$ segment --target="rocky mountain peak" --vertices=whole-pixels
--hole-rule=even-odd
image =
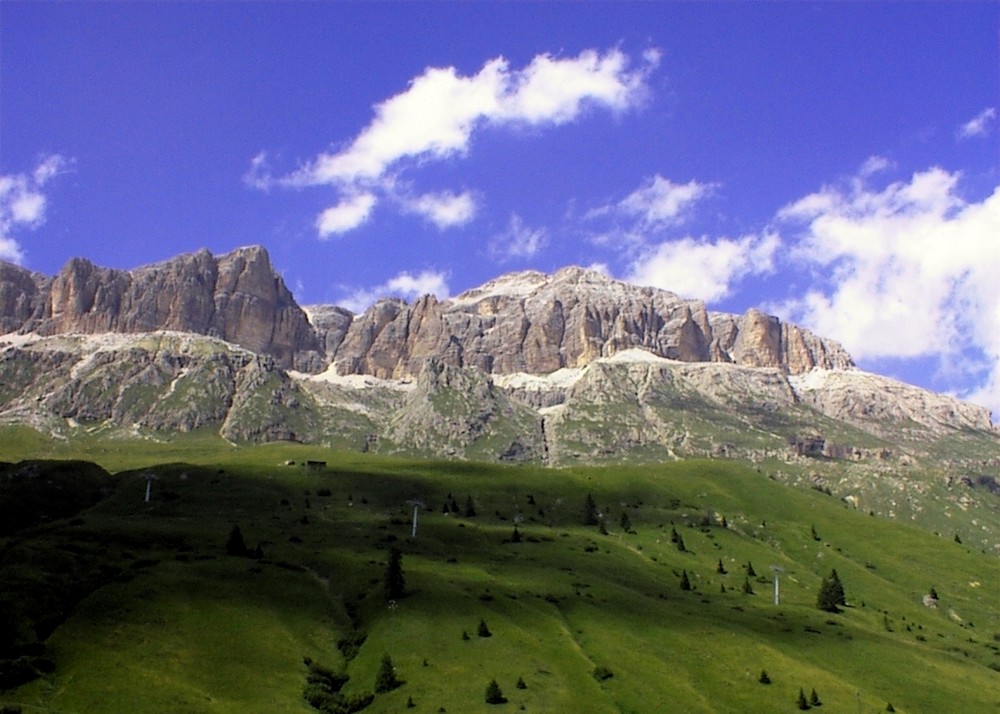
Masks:
[[[95,334],[105,332],[136,333],[169,330],[213,336],[274,357],[283,367],[299,366],[315,369],[322,367],[319,341],[304,313],[273,268],[265,248],[249,246],[215,257],[205,249],[128,271],[98,267],[85,258],[70,259],[55,278],[45,282],[27,279],[15,269],[7,268],[0,275],[0,315],[4,316],[6,331],[35,332],[42,335],[69,333]]]

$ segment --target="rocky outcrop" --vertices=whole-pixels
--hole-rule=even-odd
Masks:
[[[629,349],[640,348],[665,358],[687,362],[728,362],[750,367],[771,367],[794,375],[814,369],[848,368],[854,365],[845,350],[838,344],[753,309],[741,316],[709,312],[703,302],[683,299],[670,292],[626,284],[594,271],[570,267],[550,276],[532,271],[507,275],[442,303],[429,295],[410,305],[398,300],[383,300],[352,321],[333,359],[340,373],[371,374],[385,379],[416,375],[424,361],[432,356],[456,367],[473,366],[493,374],[547,374],[563,368],[576,368]]]
[[[0,335],[18,330],[30,320],[34,315],[42,310],[42,305],[50,279],[40,274],[33,273],[16,265],[0,261]]]
[[[72,259],[53,279],[0,263],[0,334],[15,331],[52,335],[70,333],[135,333],[169,330],[209,335],[275,358],[280,366],[317,374],[333,362],[341,374],[366,374],[388,379],[417,376],[429,358],[456,367],[476,367],[489,374],[546,374],[564,368],[576,368],[629,349],[642,348],[657,356],[687,362],[727,362],[747,366],[776,368],[790,374],[853,366],[849,355],[837,344],[753,309],[741,316],[709,312],[703,303],[657,289],[630,285],[581,268],[566,268],[552,275],[531,271],[509,274],[446,301],[427,295],[410,304],[398,299],[381,300],[360,316],[334,306],[299,307],[262,248],[251,246],[215,258],[206,250],[130,271],[101,268],[84,259]]]
[[[0,313],[6,317],[5,327],[46,335],[70,333],[94,334],[107,332],[136,333],[169,330],[188,332],[216,337],[275,358],[282,367],[321,368],[320,343],[306,316],[273,268],[264,248],[255,247],[240,249],[216,258],[206,250],[130,271],[101,268],[80,257],[72,260],[49,282],[16,280],[16,269],[6,268],[1,285],[10,287],[0,294]]]

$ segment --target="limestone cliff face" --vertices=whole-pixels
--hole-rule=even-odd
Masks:
[[[829,369],[853,367],[852,359],[840,345],[753,309],[741,316],[708,312],[703,302],[683,299],[667,291],[630,285],[581,268],[566,268],[552,276],[531,272],[507,275],[442,303],[428,295],[410,306],[398,300],[382,301],[352,321],[333,359],[342,374],[371,374],[385,379],[417,375],[424,360],[433,356],[454,367],[474,366],[493,374],[547,374],[562,368],[582,367],[597,359],[638,347],[659,356],[686,362],[727,362],[745,366],[777,368],[794,375],[816,368]]]
[[[9,265],[0,277],[0,314],[6,318],[5,327],[45,335],[69,333],[133,333],[170,330],[213,336],[275,358],[282,367],[307,365],[315,369],[323,365],[309,353],[318,354],[320,344],[306,316],[272,266],[264,248],[242,248],[217,258],[205,250],[130,271],[101,268],[80,257],[71,260],[53,280],[30,284]]]
[[[41,305],[51,279],[12,264],[0,261],[0,335],[18,330],[37,312],[41,310]]]

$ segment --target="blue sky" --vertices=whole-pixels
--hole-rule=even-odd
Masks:
[[[264,245],[300,303],[340,303],[358,311],[379,296],[455,295],[502,273],[530,268],[550,272],[567,265],[592,266],[620,279],[662,287],[734,313],[758,306],[841,341],[864,368],[983,403],[1000,415],[1000,259],[999,4],[992,2],[768,3],[655,2],[551,3],[240,2],[42,3],[7,0],[0,5],[0,257],[50,275],[75,255],[109,267],[132,268],[205,247],[218,254],[249,243]]]

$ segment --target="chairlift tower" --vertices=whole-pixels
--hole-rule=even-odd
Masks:
[[[406,502],[413,507],[413,514],[411,538],[415,538],[417,534],[418,516],[419,508],[426,506],[422,501],[416,500],[410,500]]]
[[[151,500],[151,489],[152,481],[157,479],[157,477],[154,473],[150,472],[145,472],[141,477],[147,481],[144,502],[147,503]]]
[[[770,568],[773,574],[774,580],[774,604],[779,606],[780,602],[779,579],[779,575],[784,572],[784,569],[776,565],[771,565]]]

